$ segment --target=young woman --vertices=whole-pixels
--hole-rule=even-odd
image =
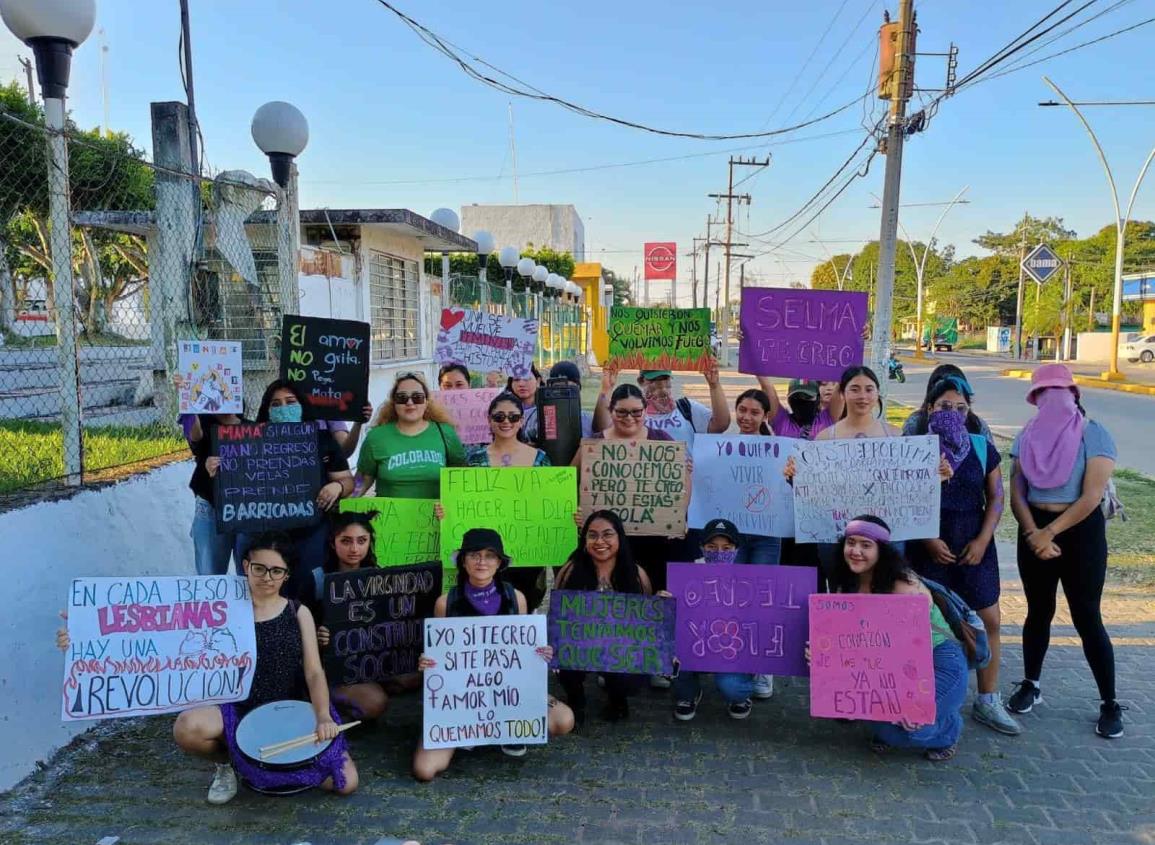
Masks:
[[[821,432],[830,427],[842,416],[844,404],[843,397],[837,389],[839,382],[823,382],[795,379],[790,382],[787,393],[788,407],[782,404],[775,386],[769,377],[759,376],[758,381],[770,402],[767,425],[777,436],[806,439],[815,439]]]
[[[444,408],[432,400],[423,376],[413,371],[398,376],[387,400],[378,412],[376,424],[366,437],[358,459],[356,489],[360,495],[367,495],[369,488],[375,484],[377,496],[388,497],[434,499],[439,497],[441,468],[466,465],[464,450]]]
[[[902,431],[879,418],[882,408],[879,379],[872,369],[866,366],[855,366],[845,370],[839,382],[838,395],[844,405],[844,412],[836,423],[820,432],[814,439],[844,439],[865,437],[869,438],[899,436]]]
[[[646,403],[642,391],[635,385],[626,383],[616,387],[610,395],[608,402],[610,424],[606,429],[593,433],[592,438],[612,440],[646,440],[673,441],[672,437],[665,432],[650,428],[646,424]],[[580,465],[580,450],[574,461],[575,466]]]
[[[542,377],[535,364],[531,366],[531,372],[529,376],[522,378],[516,378],[510,377],[507,381],[505,391],[514,395],[520,400],[524,417],[523,431],[537,433],[537,413],[536,396],[538,388],[542,385]]]
[[[931,409],[931,394],[940,379],[951,378],[955,380],[955,389],[973,397],[973,390],[962,369],[952,364],[941,364],[933,370],[928,380],[923,404],[909,416],[902,426],[902,435],[907,436],[927,433],[927,424]],[[986,422],[972,412],[968,414],[967,423],[968,430],[982,435],[993,441],[993,436]]]
[[[715,519],[706,524],[702,532],[701,561],[708,563],[737,563],[742,544],[742,536],[734,524],[726,519]],[[755,694],[755,675],[741,673],[714,673],[715,686],[727,704],[730,717],[739,720],[747,718],[752,710],[752,699]],[[675,720],[690,721],[695,717],[702,695],[700,679],[702,673],[681,670],[673,681]],[[772,680],[768,687],[769,693],[757,697],[769,698],[772,693]],[[763,679],[763,685],[772,676],[757,676]]]
[[[438,618],[526,614],[527,610],[525,597],[503,579],[511,560],[505,555],[501,536],[491,529],[477,528],[466,532],[456,556],[457,584],[437,600],[433,615]],[[413,762],[414,777],[423,782],[431,781],[448,767],[456,749],[426,749],[419,743]],[[547,729],[550,737],[564,736],[574,729],[574,712],[551,696],[548,700]],[[502,752],[515,758],[526,755],[526,745],[502,745]],[[535,650],[548,663],[553,657],[553,647],[546,645]],[[435,662],[422,654],[418,666],[423,672],[436,667]]]
[[[874,733],[871,749],[880,753],[896,747],[924,749],[927,760],[944,761],[954,757],[962,730],[962,721],[959,712],[966,695],[968,676],[966,653],[952,632],[929,591],[907,566],[900,552],[890,541],[890,528],[884,521],[874,516],[858,516],[848,523],[840,548],[841,552],[833,577],[833,592],[909,595],[920,594],[931,597],[929,614],[932,640],[935,677],[936,721],[929,725],[873,723]]]
[[[555,589],[600,592],[608,591],[650,595],[653,591],[647,573],[634,562],[621,519],[612,511],[601,510],[591,513],[582,527],[577,548],[560,571],[554,585]],[[629,717],[627,698],[641,683],[645,676],[610,673],[605,673],[605,688],[609,700],[601,715],[608,721],[619,721]],[[561,670],[560,680],[579,728],[586,718],[585,671]]]
[[[1018,566],[1027,602],[1027,615],[1023,628],[1024,679],[1006,705],[1013,713],[1027,713],[1042,700],[1040,679],[1056,605],[1056,587],[1062,583],[1073,623],[1079,635],[1102,700],[1096,732],[1105,739],[1123,736],[1122,709],[1116,700],[1114,648],[1100,616],[1108,553],[1101,503],[1112,474],[1117,453],[1112,437],[1102,425],[1086,418],[1071,372],[1062,364],[1047,364],[1035,370],[1026,400],[1039,409],[1012,443],[1012,509],[1019,523]]]
[[[521,441],[520,434],[523,429],[524,416],[519,398],[512,393],[504,392],[494,398],[489,405],[487,414],[493,439],[489,445],[479,445],[467,453],[468,466],[483,467],[531,467],[550,466],[550,461],[545,452]]]
[[[239,703],[194,707],[179,714],[172,729],[176,743],[185,752],[217,763],[208,795],[209,804],[225,804],[237,793],[237,773],[257,789],[268,790],[296,787],[317,787],[347,796],[358,788],[358,773],[338,729],[339,719],[330,704],[328,687],[319,656],[313,618],[307,609],[279,595],[292,565],[292,544],[285,535],[265,534],[255,539],[242,562],[252,599],[256,639],[256,661],[249,698]],[[334,741],[308,768],[289,771],[274,771],[258,767],[239,754],[235,739],[237,725],[244,716],[261,705],[282,700],[310,701],[316,716],[317,741]],[[68,631],[59,630],[56,643],[63,651],[69,647]]]
[[[739,434],[748,435],[772,435],[768,423],[773,405],[766,392],[760,389],[749,389],[739,395],[735,404],[735,417]]]
[[[450,363],[442,366],[438,374],[438,385],[441,390],[464,390],[471,388],[471,376],[467,367],[461,364]]]
[[[978,694],[971,713],[977,722],[1006,735],[1018,735],[1022,728],[1005,710],[998,689],[1001,614],[999,605],[1000,579],[994,534],[1004,507],[1000,455],[992,442],[978,432],[971,409],[969,386],[955,375],[939,379],[927,396],[929,415],[918,434],[936,434],[953,474],[942,487],[939,537],[907,544],[908,555],[915,573],[941,583],[959,594],[981,617],[991,646],[991,662],[978,673]]]
[[[376,568],[377,563],[374,550],[375,534],[371,521],[378,514],[372,513],[341,512],[333,515],[330,520],[330,535],[324,564],[312,570],[315,590],[311,607],[315,618],[319,618],[324,596],[324,578],[326,574],[351,572],[363,568]],[[341,712],[353,719],[377,719],[383,715],[388,705],[388,696],[382,684],[373,682],[334,686],[331,690],[332,700]],[[317,641],[322,653],[330,646],[330,633],[326,626],[317,622]]]

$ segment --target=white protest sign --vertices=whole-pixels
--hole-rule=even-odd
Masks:
[[[474,389],[435,391],[434,396],[446,409],[461,442],[466,445],[488,444],[492,442],[492,432],[489,425],[488,408],[493,399],[503,391],[499,388],[480,388]]]
[[[771,537],[789,537],[794,535],[793,491],[783,475],[786,461],[793,452],[793,441],[789,439],[751,435],[720,435],[700,434],[695,437],[693,448],[693,482],[687,520],[691,528],[704,528],[707,522],[720,518],[731,520],[743,534]]]
[[[796,542],[836,542],[848,521],[858,515],[869,514],[882,518],[890,526],[892,541],[938,537],[940,530],[940,449],[937,435],[906,437],[864,438],[848,440],[793,441],[795,450],[794,502]]]
[[[535,650],[547,644],[546,616],[537,614],[529,615],[431,619],[425,621],[425,656],[435,661],[436,666],[423,672],[423,747],[428,749],[501,744],[544,744],[547,740],[547,686],[548,664]]]
[[[232,341],[194,341],[178,341],[178,371],[184,381],[179,391],[179,414],[226,414],[243,412],[243,392],[241,343]]]
[[[248,697],[256,662],[256,645],[252,604],[246,579],[234,576],[105,577],[73,579],[68,598],[68,628],[70,644],[66,654],[61,714],[64,721],[151,715],[180,711],[199,705],[241,701]]]
[[[434,356],[439,364],[455,363],[464,365],[474,372],[487,373],[496,371],[515,378],[529,378],[537,345],[539,323],[535,319],[510,318],[485,312],[451,307],[442,309]]]

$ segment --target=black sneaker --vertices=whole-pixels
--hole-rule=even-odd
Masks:
[[[518,758],[526,756],[527,752],[527,747],[523,744],[506,744],[500,746],[501,752],[507,756]]]
[[[1096,728],[1096,733],[1100,736],[1106,738],[1120,738],[1124,733],[1121,711],[1125,709],[1115,701],[1102,703],[1100,710],[1100,715]]]
[[[674,715],[677,720],[684,721],[689,721],[694,719],[699,704],[702,697],[702,692],[700,689],[693,700],[681,700],[677,701],[674,709]]]
[[[1030,681],[1024,680],[1015,684],[1016,690],[1010,697],[1005,705],[1006,709],[1012,713],[1021,714],[1029,713],[1035,705],[1043,702],[1040,688]]]
[[[731,703],[728,708],[730,717],[739,720],[745,719],[749,716],[752,709],[752,702],[750,698],[740,702]]]

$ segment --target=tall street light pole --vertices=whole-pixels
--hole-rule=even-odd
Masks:
[[[1125,380],[1118,367],[1118,350],[1121,318],[1125,232],[1138,191],[1149,167],[1155,157],[1154,147],[1142,166],[1131,193],[1125,212],[1121,211],[1118,192],[1114,178],[1105,154],[1092,128],[1078,107],[1052,80],[1044,75],[1043,79],[1075,114],[1083,125],[1090,137],[1106,174],[1116,217],[1117,236],[1116,242],[1112,315],[1112,332],[1110,370],[1102,375],[1105,379],[1118,381]]]

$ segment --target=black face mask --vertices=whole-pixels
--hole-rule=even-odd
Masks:
[[[790,401],[791,415],[794,421],[800,425],[807,426],[814,422],[818,411],[818,404],[816,401],[803,399],[799,397],[791,397]]]

